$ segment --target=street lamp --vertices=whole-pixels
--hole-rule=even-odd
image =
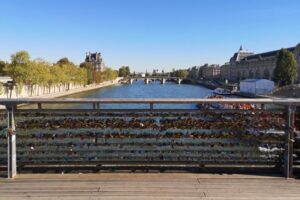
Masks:
[[[12,98],[12,92],[14,88],[15,85],[16,87],[16,83],[13,79],[13,81],[8,81],[2,85],[6,88],[7,94],[7,98]]]
[[[225,83],[225,89],[224,87],[225,91],[227,88],[228,80],[226,78]]]

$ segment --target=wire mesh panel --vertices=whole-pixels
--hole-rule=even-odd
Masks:
[[[297,110],[296,108],[295,125],[296,130],[295,137],[294,154],[294,166],[298,168],[298,171],[300,171],[299,168],[300,170],[300,110],[299,106]]]
[[[145,164],[154,162],[163,164],[169,162],[190,164],[191,163],[204,165],[209,164],[256,165],[281,166],[283,159],[286,118],[284,112],[274,112],[263,110],[246,111],[234,110],[224,112],[216,110],[203,110],[192,112],[181,113],[171,112],[136,112],[116,113],[92,112],[76,113],[72,112],[66,113],[46,112],[24,113],[20,112],[16,113],[17,135],[17,155],[18,165],[29,164],[63,164],[102,163],[139,162]],[[5,159],[5,144],[1,142],[1,159]]]
[[[7,118],[7,113],[5,111],[1,111],[3,112],[0,112],[0,166],[3,167],[7,165],[7,123],[8,125]]]

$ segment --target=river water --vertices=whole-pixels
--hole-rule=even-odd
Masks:
[[[210,94],[211,94],[212,90],[203,87],[198,85],[184,84],[179,85],[173,82],[167,82],[163,85],[158,81],[152,82],[149,84],[145,84],[143,80],[137,80],[132,85],[128,84],[121,84],[98,89],[81,93],[79,93],[62,97],[63,98],[202,98]],[[100,106],[102,108],[149,108],[149,105],[139,104],[105,104]],[[154,105],[154,108],[168,108],[166,109],[175,108],[181,108],[192,109],[197,107],[193,104],[171,104],[173,105],[165,104],[160,105]],[[64,108],[91,108],[91,105],[84,104],[76,105],[64,105]],[[61,108],[61,106],[57,105],[52,105],[51,107]]]

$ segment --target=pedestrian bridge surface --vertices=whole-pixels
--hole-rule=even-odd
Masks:
[[[232,174],[204,174],[182,173],[99,173],[97,174],[21,174],[11,180],[3,178],[0,179],[0,200],[13,200],[18,199],[27,200],[58,200],[62,199],[75,200],[89,199],[90,200],[141,200],[145,199],[150,200],[168,200],[172,199],[189,200],[238,200],[251,200],[255,199],[260,200],[300,200],[300,179],[286,179],[281,177],[271,176],[246,175]]]

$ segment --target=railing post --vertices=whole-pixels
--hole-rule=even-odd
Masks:
[[[295,114],[295,106],[289,105],[287,108],[287,113],[286,132],[285,144],[284,161],[284,176],[287,178],[292,178],[293,176],[293,150],[294,136],[294,132]]]
[[[150,110],[152,111],[154,107],[152,102],[151,104],[150,102]]]
[[[17,174],[16,152],[16,137],[15,130],[14,111],[14,107],[12,106],[7,106],[8,125],[7,133],[8,147],[8,178],[14,178]]]

